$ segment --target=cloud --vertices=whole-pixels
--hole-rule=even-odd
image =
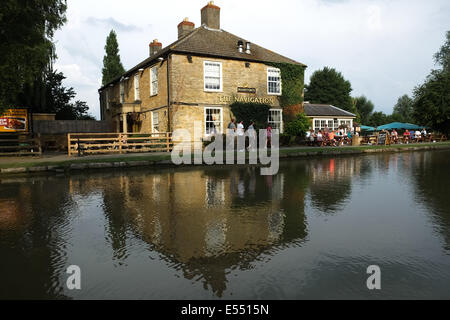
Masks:
[[[94,27],[99,26],[105,26],[113,29],[116,31],[128,32],[139,31],[142,29],[132,24],[124,24],[118,21],[111,17],[107,18],[100,18],[90,17],[86,19],[86,23]]]
[[[370,5],[367,9],[367,23],[369,30],[376,31],[381,30],[382,28],[381,15],[381,10],[379,6],[375,5]]]
[[[221,25],[223,29],[307,65],[306,82],[313,72],[326,66],[334,67],[352,83],[353,95],[365,95],[374,102],[376,110],[390,113],[398,98],[405,94],[410,94],[415,85],[419,85],[434,66],[432,56],[444,42],[445,31],[449,30],[450,10],[450,0],[423,1],[419,0],[278,0],[277,5],[267,0],[216,0],[216,4],[221,7]],[[133,0],[111,4],[111,0],[68,0],[68,21],[55,35],[58,60],[58,65],[63,66],[67,84],[73,86],[78,94],[77,98],[88,102],[92,113],[99,117],[98,84],[102,76],[102,64],[106,37],[111,29],[115,29],[118,37],[121,59],[127,70],[148,57],[148,44],[157,37],[165,46],[177,39],[177,24],[187,17],[198,26],[200,25],[200,10],[208,0],[175,0],[155,3],[151,1]]]

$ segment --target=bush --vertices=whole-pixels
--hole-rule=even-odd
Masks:
[[[309,130],[310,126],[311,125],[310,120],[304,113],[301,113],[297,115],[295,120],[286,123],[285,128],[285,133],[289,135],[302,138],[306,136],[306,132]]]

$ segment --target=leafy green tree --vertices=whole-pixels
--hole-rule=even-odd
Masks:
[[[24,89],[26,85],[31,85],[42,76],[54,56],[54,48],[52,40],[55,31],[66,22],[65,14],[67,5],[65,0],[35,0],[31,1],[1,0],[0,6],[0,110],[18,105],[18,96]]]
[[[443,71],[435,71],[428,77],[425,83],[415,88],[414,93],[413,116],[416,120],[417,124],[423,125],[429,127],[446,134],[450,134],[450,70]]]
[[[347,80],[345,80],[342,74],[334,69],[332,68],[326,67],[322,70],[315,71],[311,77],[309,85],[305,86],[306,89],[305,94],[305,100],[311,103],[324,104],[330,104],[350,112],[357,113],[353,103],[350,94],[352,90],[351,83]]]
[[[436,70],[432,70],[430,74],[427,78],[424,84],[417,86],[414,90],[413,117],[418,124],[430,127],[435,130],[448,134],[450,133],[450,57],[450,31],[446,33],[446,42],[434,56],[435,63],[442,68]]]
[[[311,120],[303,113],[299,113],[301,114],[297,114],[296,119],[292,121],[286,123],[285,128],[285,133],[292,136],[301,137],[305,137],[306,133],[309,129],[311,126]]]
[[[400,122],[404,122],[409,123],[413,122],[412,116],[412,112],[413,100],[407,95],[403,95],[405,96],[400,97],[397,102],[393,110],[393,115],[398,115],[398,118]]]
[[[374,112],[370,117],[368,123],[369,126],[377,127],[383,125],[390,123],[390,117],[384,113],[382,112]]]
[[[446,31],[446,41],[442,47],[440,49],[434,56],[435,63],[441,66],[443,70],[447,70],[450,69],[450,31]]]
[[[63,86],[63,81],[65,77],[62,72],[52,71],[47,71],[44,75],[42,81],[36,81],[34,85],[27,87],[23,94],[19,96],[19,101],[21,105],[32,106],[32,111],[39,113],[55,113],[58,120],[71,120],[92,119],[94,118],[87,113],[89,109],[86,102],[80,101],[72,102],[76,95],[73,87],[67,88]]]
[[[121,75],[125,72],[125,70],[121,62],[119,53],[119,49],[116,32],[112,29],[107,38],[105,47],[106,55],[104,56],[103,63],[104,66],[102,71],[103,77],[102,81],[103,85],[105,85]]]
[[[373,112],[374,108],[374,104],[364,96],[362,96],[354,98],[355,103],[355,107],[360,118],[360,122],[363,124],[369,123],[368,122]]]

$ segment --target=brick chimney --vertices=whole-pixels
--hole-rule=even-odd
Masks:
[[[213,29],[220,29],[220,7],[214,5],[214,1],[210,1],[205,7],[201,9],[201,23],[202,25],[206,25],[206,27]]]
[[[178,39],[182,38],[183,37],[193,31],[195,27],[195,24],[191,22],[190,22],[188,18],[185,18],[178,26]]]
[[[151,42],[149,46],[150,50],[150,56],[152,56],[158,53],[162,48],[162,43],[158,42],[157,38],[156,40],[155,38],[152,43]]]

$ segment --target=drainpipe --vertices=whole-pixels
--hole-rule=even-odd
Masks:
[[[167,127],[167,132],[171,132],[170,113],[170,106],[171,102],[170,95],[170,75],[169,64],[171,56],[172,55],[168,54],[167,59],[167,118],[168,122]]]

